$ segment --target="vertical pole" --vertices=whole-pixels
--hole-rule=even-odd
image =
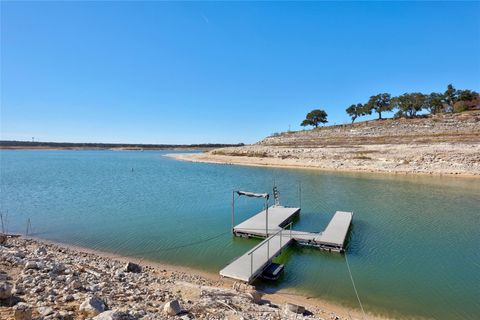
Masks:
[[[266,198],[266,237],[268,237],[268,198]]]
[[[282,235],[283,227],[280,231],[280,248],[282,248]]]
[[[251,254],[251,275],[253,275],[253,251]]]
[[[267,240],[267,262],[270,258],[269,253],[269,244],[270,240],[271,239]]]
[[[299,181],[299,207],[301,208],[302,203],[301,199],[302,201],[301,192],[301,181]]]
[[[292,223],[290,223],[290,240],[292,237]]]
[[[235,208],[234,210],[235,195],[235,191],[232,191],[232,227],[231,231],[232,229],[232,234],[234,234],[234,212]]]

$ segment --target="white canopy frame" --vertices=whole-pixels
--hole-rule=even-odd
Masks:
[[[233,190],[235,191],[232,191],[232,234],[236,234],[234,229],[235,225],[234,215],[235,217],[235,193],[239,196],[243,196],[259,198],[263,198],[265,199],[266,221],[266,226],[265,226],[267,238],[268,236],[268,203],[270,195],[267,193],[258,193],[236,190],[238,191]]]

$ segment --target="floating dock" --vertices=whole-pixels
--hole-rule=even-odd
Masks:
[[[277,232],[286,226],[299,216],[300,212],[300,208],[277,206],[270,206],[268,209],[268,218],[266,209],[241,223],[233,228],[233,233],[237,236],[256,237],[265,238],[269,235]],[[268,221],[268,235],[267,234],[266,221]]]
[[[315,233],[293,230],[291,229],[293,220],[299,216],[300,212],[300,208],[273,205],[241,223],[236,226],[233,226],[232,231],[235,236],[264,238],[266,239],[246,253],[236,259],[220,271],[221,276],[230,278],[250,283],[254,280],[271,264],[273,259],[281,253],[283,249],[292,243],[296,242],[301,245],[311,246],[330,251],[343,252],[345,247],[346,240],[353,216],[352,212],[337,211],[334,215],[324,231],[319,233]],[[234,217],[232,212],[232,226],[234,221]]]

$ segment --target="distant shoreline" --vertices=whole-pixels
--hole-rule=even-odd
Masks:
[[[0,142],[0,150],[103,150],[126,151],[160,150],[209,150],[217,148],[228,147],[243,146],[243,143],[235,144],[220,144],[216,143],[196,144],[188,144],[184,145],[178,144],[133,144],[111,143],[81,143],[59,142],[38,142],[16,141],[8,141],[4,140]]]

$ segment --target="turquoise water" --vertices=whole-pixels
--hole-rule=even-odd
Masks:
[[[126,255],[130,255],[217,272],[230,261],[250,248],[259,241],[232,237],[229,233],[231,222],[231,189],[242,189],[261,192],[270,191],[273,181],[280,187],[282,204],[295,206],[299,204],[298,183],[302,184],[302,213],[294,228],[316,232],[323,229],[336,210],[354,211],[354,221],[348,248],[348,257],[365,310],[373,313],[407,318],[418,317],[441,319],[478,319],[480,312],[480,180],[445,177],[411,176],[391,176],[368,174],[331,173],[316,171],[262,168],[182,162],[163,157],[164,152],[62,151],[0,151],[1,211],[8,214],[9,231],[25,233],[26,219],[31,218],[35,236],[47,239]],[[267,290],[301,290],[308,296],[325,298],[352,308],[358,307],[343,256],[295,246],[287,250],[279,259],[286,263],[286,271],[277,284],[258,283]],[[237,217],[239,221],[262,209],[263,204],[260,200],[240,198],[237,202]],[[190,245],[199,239],[207,241],[200,245]]]

